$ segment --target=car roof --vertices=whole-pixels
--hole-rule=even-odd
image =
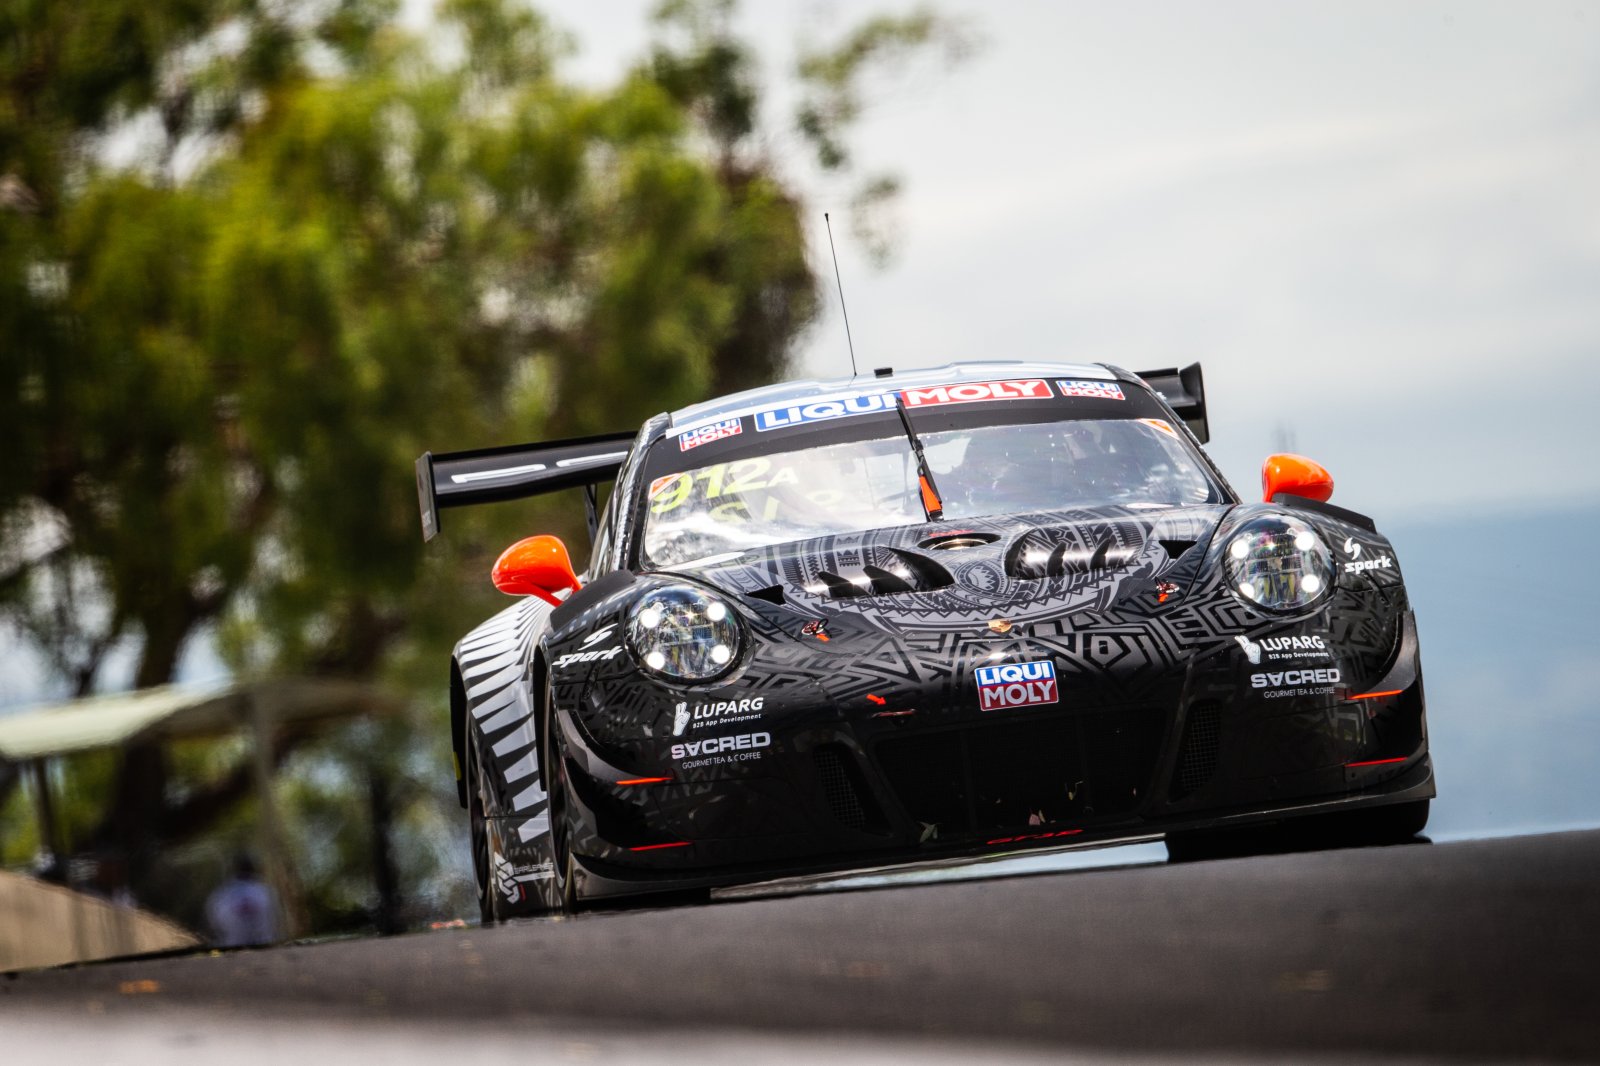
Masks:
[[[784,382],[728,395],[681,408],[671,414],[671,426],[675,430],[795,404],[910,388],[923,388],[960,382],[1033,377],[1068,377],[1095,380],[1120,380],[1122,375],[1102,364],[1025,361],[969,361],[883,374],[876,371],[841,378]]]

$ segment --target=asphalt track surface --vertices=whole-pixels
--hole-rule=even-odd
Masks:
[[[1600,1059],[1600,830],[1440,844],[1289,854],[824,893],[524,922],[501,927],[94,965],[0,978],[0,1061],[11,1031],[13,1054],[47,1048],[54,1032],[66,1057],[97,1032],[130,1034],[127,1046],[155,1048],[148,1061],[183,1061],[150,1034],[225,1023],[280,1036],[336,1034],[367,1053],[417,1034],[404,1061],[449,1061],[490,1051],[545,1050],[522,1061],[595,1058],[575,1047],[630,1061],[1035,1061],[1048,1057],[1154,1060]],[[715,1035],[731,1033],[753,1044],[717,1044]]]

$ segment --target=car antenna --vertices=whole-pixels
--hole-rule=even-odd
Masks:
[[[829,239],[830,249],[836,277],[836,283],[840,297],[842,315],[847,336],[852,370],[852,383],[858,375],[855,356],[842,287],[842,277],[839,270],[829,214],[825,212],[824,217]]]

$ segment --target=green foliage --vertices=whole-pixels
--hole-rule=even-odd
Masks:
[[[445,650],[466,626],[500,605],[484,577],[498,548],[529,531],[580,532],[570,499],[449,515],[449,535],[423,555],[410,465],[419,453],[630,428],[654,412],[774,378],[819,307],[799,192],[760,147],[761,92],[748,46],[732,35],[729,0],[674,0],[659,11],[651,54],[612,86],[589,90],[561,79],[558,62],[570,46],[535,10],[509,0],[445,0],[436,14],[464,46],[457,61],[397,28],[391,0],[99,0],[85,4],[0,0],[0,456],[0,606],[83,693],[118,644],[138,647],[137,685],[171,681],[186,641],[209,632],[241,675],[286,671],[402,679],[421,693],[413,721],[381,735],[401,745],[378,770],[394,781],[415,783],[417,748],[441,754]],[[949,38],[942,21],[925,12],[867,23],[834,52],[811,55],[800,67],[813,92],[801,125],[830,169],[847,165],[843,131],[860,110],[855,84],[870,64]],[[310,772],[290,789],[307,828],[336,819],[326,780]],[[879,206],[895,187],[880,178],[862,202]],[[360,849],[329,831],[325,846],[348,857]]]

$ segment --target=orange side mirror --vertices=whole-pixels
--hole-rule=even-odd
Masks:
[[[573,569],[567,549],[560,538],[548,535],[539,535],[520,540],[505,550],[498,559],[492,571],[492,580],[497,589],[509,595],[536,595],[553,605],[562,602],[555,594],[562,590],[575,591],[581,587]]]
[[[1327,501],[1333,493],[1334,483],[1332,476],[1323,466],[1308,458],[1293,454],[1273,454],[1264,461],[1262,472],[1264,502],[1271,502],[1275,494],[1284,493],[1322,502]]]

